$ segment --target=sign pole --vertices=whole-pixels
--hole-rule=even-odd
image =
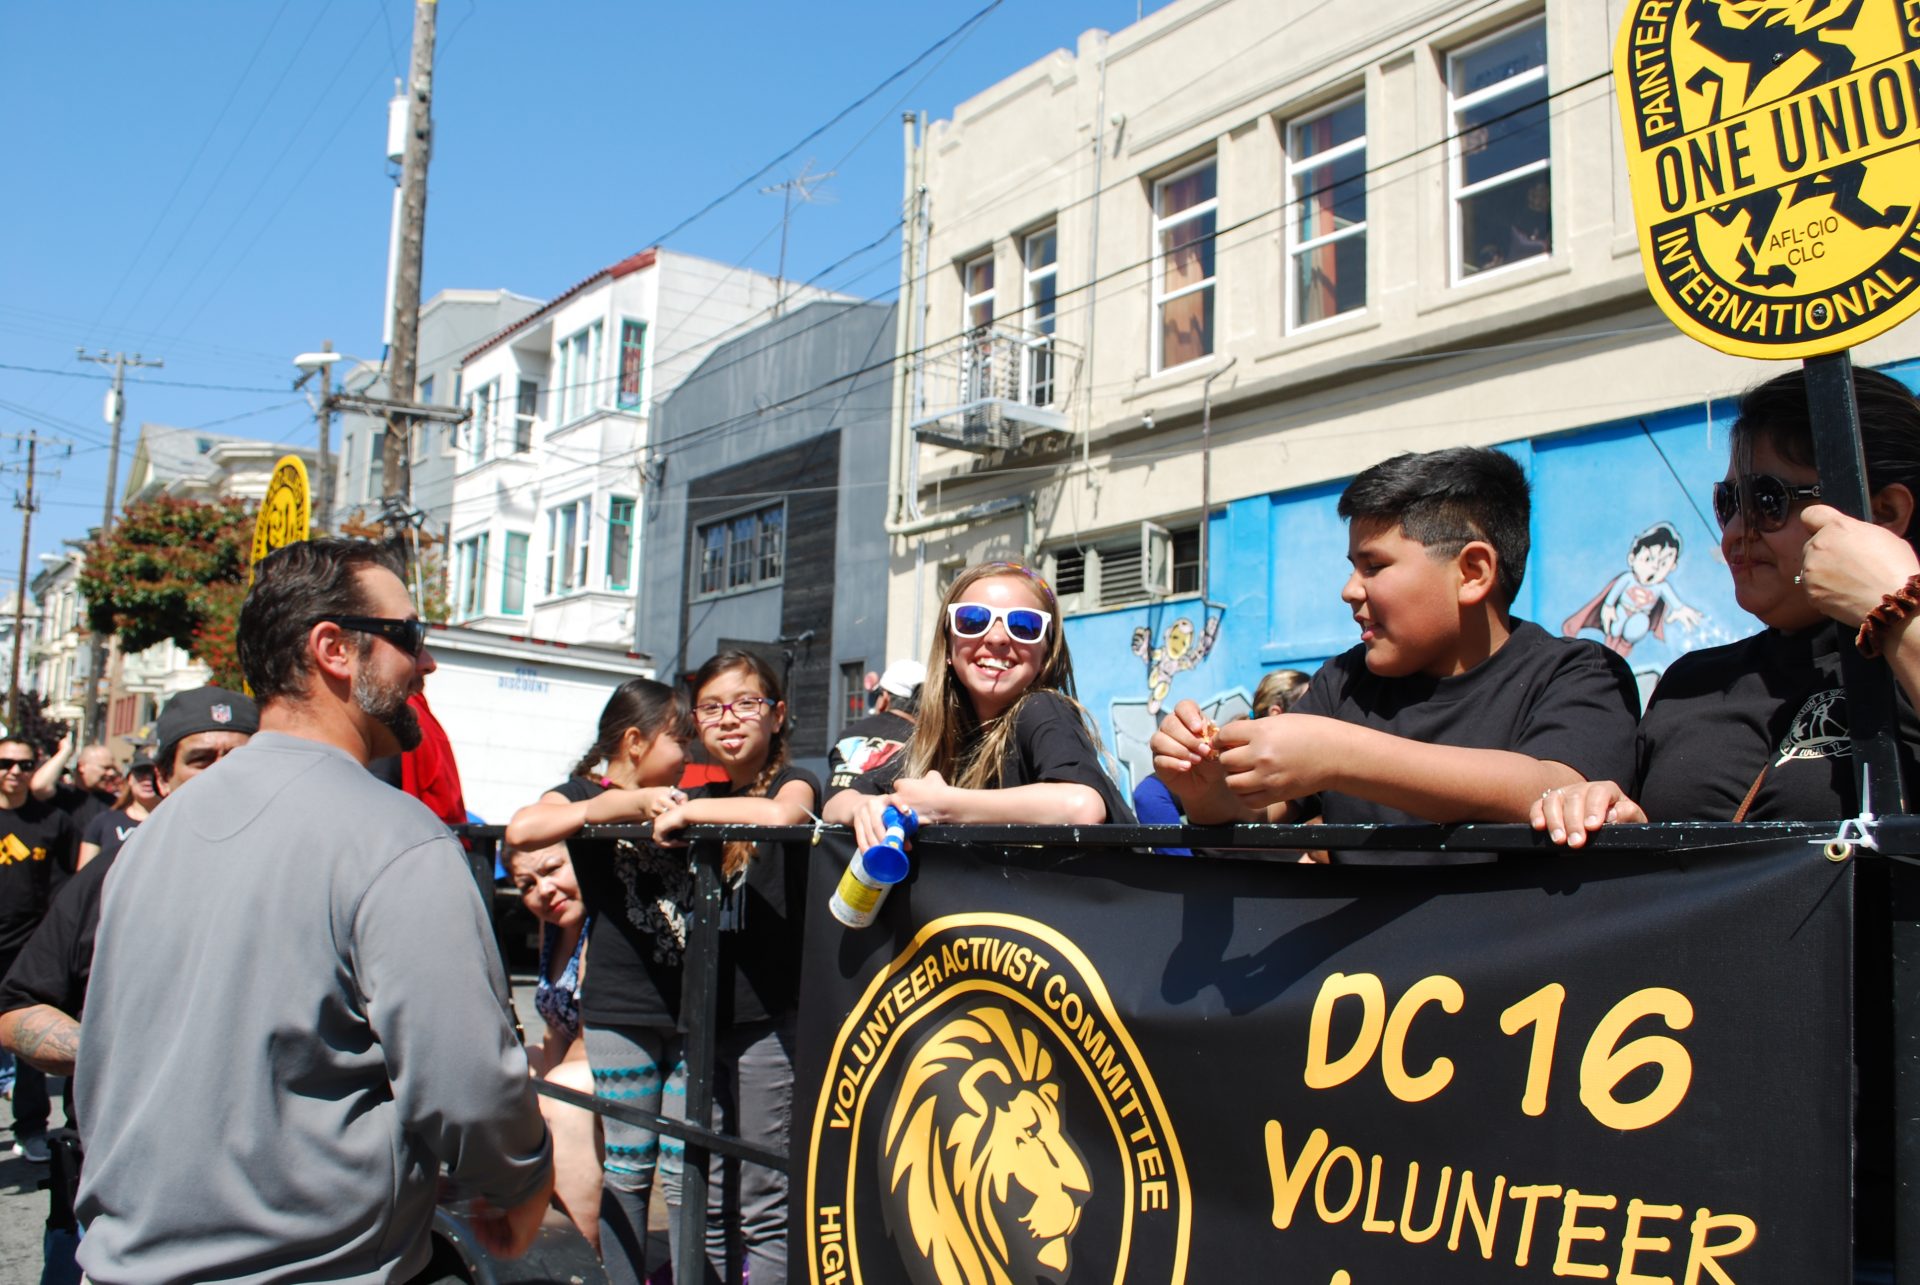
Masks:
[[[1865,916],[1888,915],[1890,959],[1879,966],[1891,969],[1895,1188],[1895,1279],[1898,1285],[1920,1285],[1920,1093],[1920,879],[1905,861],[1868,857],[1884,864],[1884,880],[1856,881],[1857,893],[1884,887],[1887,904],[1879,907],[1863,897],[1856,901],[1857,931],[1868,931]],[[1848,515],[1870,521],[1870,498],[1849,349],[1805,359],[1808,404],[1822,499]],[[1857,791],[1878,815],[1907,812],[1898,748],[1898,695],[1889,665],[1863,656],[1844,640],[1840,650]],[[1889,1015],[1855,1009],[1855,1024],[1887,1020]]]

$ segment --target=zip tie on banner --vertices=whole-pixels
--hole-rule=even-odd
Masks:
[[[813,820],[812,834],[809,846],[818,846],[821,841],[823,829],[829,824],[822,817],[803,807],[803,811]]]
[[[1826,859],[1832,862],[1842,862],[1853,856],[1856,846],[1863,846],[1878,854],[1880,850],[1874,830],[1878,819],[1871,808],[1871,780],[1862,778],[1862,809],[1858,817],[1842,819],[1834,835],[1830,839],[1808,841],[1822,846]]]

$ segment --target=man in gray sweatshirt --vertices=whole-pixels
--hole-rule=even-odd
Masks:
[[[443,1168],[454,1195],[474,1199],[474,1233],[497,1255],[525,1252],[551,1195],[551,1147],[507,1013],[505,983],[480,898],[458,846],[425,806],[369,776],[366,761],[407,748],[419,735],[406,699],[435,667],[405,587],[388,555],[363,541],[319,540],[284,548],[262,563],[239,620],[240,665],[260,706],[260,730],[250,743],[175,793],[131,838],[106,887],[76,1081],[86,1160],[77,1211],[87,1229],[79,1260],[95,1285],[196,1281],[407,1282],[428,1264],[430,1222]]]

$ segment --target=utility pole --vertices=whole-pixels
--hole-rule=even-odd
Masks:
[[[138,352],[129,358],[124,352],[89,354],[81,347],[77,352],[78,360],[113,366],[113,382],[105,408],[105,418],[111,427],[108,467],[100,533],[103,537],[111,532],[116,499],[117,471],[125,409],[124,382],[127,367],[162,368],[164,359],[144,359]],[[95,631],[92,638],[89,680],[92,686],[86,705],[87,742],[104,744],[106,636]]]
[[[28,455],[24,498],[16,497],[16,506],[23,512],[19,571],[14,617],[13,642],[8,701],[8,729],[17,729],[19,724],[20,665],[24,622],[24,602],[27,591],[31,521],[35,506],[33,491],[35,477],[38,434],[31,432],[27,436]]]
[[[402,165],[400,243],[393,304],[393,340],[388,355],[388,397],[397,403],[414,401],[418,354],[417,348],[431,128],[431,100],[437,0],[416,0],[408,97],[408,118]],[[383,448],[384,499],[396,499],[409,506],[412,415],[398,410],[388,413],[388,429]]]
[[[776,299],[772,315],[778,317],[784,309],[785,293],[784,268],[787,250],[788,234],[794,199],[797,194],[802,204],[814,201],[813,188],[836,176],[838,171],[830,171],[823,174],[812,174],[810,159],[799,174],[781,183],[760,188],[761,194],[781,193],[783,197],[783,213],[779,256],[776,281]]]
[[[294,358],[294,365],[305,373],[292,384],[295,390],[301,389],[316,372],[321,377],[318,397],[308,394],[315,410],[317,425],[319,478],[313,497],[313,510],[318,518],[318,528],[323,535],[330,530],[332,515],[332,462],[330,442],[331,421],[334,409],[331,375],[332,364],[342,358],[333,351],[332,340],[326,340],[318,353],[302,353]]]

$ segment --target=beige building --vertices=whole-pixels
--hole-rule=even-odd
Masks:
[[[989,556],[1038,559],[1063,595],[1083,688],[1122,705],[1136,686],[1154,711],[1163,698],[1138,676],[1167,650],[1163,608],[1207,585],[1208,606],[1186,609],[1189,639],[1213,638],[1198,618],[1219,606],[1241,672],[1199,695],[1250,689],[1264,667],[1313,664],[1354,641],[1337,600],[1345,543],[1330,506],[1341,480],[1391,454],[1461,443],[1513,445],[1536,471],[1535,600],[1520,604],[1557,625],[1571,587],[1556,587],[1552,520],[1578,501],[1615,509],[1599,476],[1562,486],[1579,462],[1554,448],[1579,432],[1645,433],[1662,460],[1660,512],[1697,548],[1716,538],[1702,498],[1725,458],[1713,408],[1773,368],[1719,355],[1679,335],[1653,305],[1642,275],[1609,63],[1624,2],[1280,4],[1264,0],[1179,0],[1119,33],[1094,32],[986,89],[908,142],[909,243],[903,266],[902,353],[892,515],[889,652],[923,654],[937,596],[954,569]],[[1908,326],[1856,351],[1857,362],[1883,364],[1914,355],[1920,331]],[[1703,421],[1708,450],[1683,470],[1662,431],[1684,437]],[[1088,640],[1125,653],[1130,630],[1147,634],[1145,651],[1087,664]],[[1199,517],[1213,512],[1205,571]],[[1752,631],[1724,618],[1714,638]],[[1332,609],[1294,610],[1296,592]]]

